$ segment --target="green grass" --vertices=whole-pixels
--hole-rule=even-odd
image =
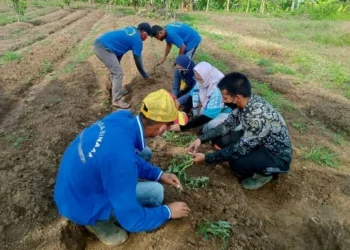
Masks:
[[[295,75],[296,73],[295,71],[286,66],[282,64],[275,64],[270,60],[263,58],[258,58],[260,59],[256,60],[256,64],[261,67],[266,67],[266,73],[271,74],[281,73],[287,75]]]
[[[350,65],[346,65],[345,62],[337,61],[336,57],[332,58],[323,54],[324,48],[318,49],[316,45],[308,42],[314,40],[318,45],[337,46],[349,46],[350,42],[350,33],[345,28],[345,24],[326,21],[318,21],[286,19],[279,18],[275,19],[265,19],[261,20],[271,27],[271,31],[268,35],[257,30],[251,29],[252,37],[260,39],[262,41],[266,40],[281,44],[286,44],[285,49],[278,51],[277,57],[268,46],[259,48],[252,47],[247,36],[247,45],[245,41],[246,36],[231,34],[223,27],[218,23],[212,22],[211,26],[215,29],[209,31],[205,26],[198,25],[199,32],[210,39],[219,48],[230,53],[244,62],[253,63],[266,68],[266,73],[270,74],[274,74],[278,73],[286,75],[291,75],[302,79],[302,82],[313,82],[342,94],[346,98],[350,99]],[[246,17],[237,20],[248,22]],[[266,53],[270,54],[266,59]],[[287,43],[283,42],[287,39]]]
[[[344,134],[342,133],[333,133],[332,135],[332,139],[333,143],[335,143],[337,145],[343,145],[344,143]]]
[[[6,51],[4,55],[0,58],[0,65],[3,64],[5,64],[12,61],[20,60],[22,57],[22,55],[20,53],[12,51]]]
[[[320,33],[316,34],[310,39],[315,42],[326,45],[341,46],[339,47],[346,46],[350,46],[350,33],[340,34],[335,33],[331,34],[327,34]]]
[[[274,63],[269,60],[264,58],[259,58],[256,62],[257,65],[261,67],[271,67],[273,64]]]
[[[266,83],[261,83],[253,82],[252,84],[252,88],[253,92],[261,96],[274,107],[278,110],[281,111],[286,111],[290,112],[294,110],[295,108],[293,104],[293,103],[288,100],[285,99],[282,94],[277,93],[270,89]]]
[[[78,64],[82,62],[90,56],[94,54],[92,47],[93,42],[100,30],[101,24],[100,20],[89,34],[87,38],[82,42],[76,46],[71,50],[71,58],[70,62],[63,67],[63,72],[67,73],[71,73],[76,67]]]
[[[192,134],[186,133],[181,133],[169,131],[167,131],[164,136],[165,140],[166,141],[175,146],[186,147],[190,145],[197,137],[197,136]]]
[[[10,136],[9,134],[8,139],[7,137],[9,143],[13,143],[12,144],[14,148],[18,148],[26,141],[30,140],[34,135],[32,130],[28,131],[24,130],[20,130],[19,132],[13,132]]]
[[[316,146],[312,148],[311,148],[309,152],[305,153],[304,152],[303,158],[307,160],[311,160],[317,163],[318,164],[327,166],[332,168],[336,168],[336,169],[340,168],[339,161],[339,160],[335,153],[334,153],[328,148],[326,147]]]
[[[279,73],[287,75],[295,75],[296,73],[295,71],[291,69],[286,66],[279,64],[280,65],[275,65],[268,67],[267,66],[266,72],[269,74],[274,74]]]
[[[227,247],[227,242],[231,235],[231,226],[229,222],[220,220],[215,222],[210,222],[209,220],[205,220],[205,222],[200,225],[198,230],[199,234],[203,235],[205,239],[208,239],[210,234],[211,235],[215,238],[219,238],[219,239],[223,240],[223,244],[222,249],[226,249]]]
[[[53,66],[54,66],[52,62],[49,60],[45,60],[43,64],[42,74],[43,72],[43,74],[47,74],[53,71],[54,70]]]
[[[308,129],[308,125],[303,123],[302,122],[298,120],[299,121],[294,121],[292,124],[293,127],[297,130],[302,133],[306,131]]]
[[[180,13],[182,14],[178,14],[178,17],[180,21],[192,26],[194,26],[195,29],[197,25],[199,25],[203,24],[203,19],[207,19],[205,21],[206,24],[210,24],[212,23],[211,20],[210,20],[202,15],[203,14],[198,13],[194,14],[194,13],[189,14],[185,13]]]
[[[197,51],[194,57],[194,59],[196,63],[200,62],[205,61],[211,64],[217,68],[221,71],[224,72],[228,72],[232,70],[226,65],[226,64],[224,61],[216,59],[212,56],[211,55],[201,51]]]
[[[53,11],[54,10],[48,9],[38,9],[30,12],[26,12],[23,16],[20,16],[20,20],[21,22],[25,22],[34,18],[42,16],[47,14]],[[8,13],[0,14],[0,26],[2,26],[10,23],[17,22],[17,17],[15,13],[16,12],[12,12]]]

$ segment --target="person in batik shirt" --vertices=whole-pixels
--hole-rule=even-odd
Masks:
[[[281,173],[288,173],[292,158],[292,149],[288,129],[284,120],[280,113],[270,104],[261,97],[251,93],[251,84],[245,75],[235,72],[226,75],[219,83],[218,86],[222,94],[225,104],[232,107],[233,111],[223,123],[203,134],[189,146],[189,153],[192,154],[196,163],[204,161],[208,163],[215,163],[228,161],[232,170],[243,179],[242,186],[247,189],[258,189],[271,180],[274,175]],[[206,154],[198,153],[197,150],[201,144],[210,141],[217,150]],[[242,125],[242,130],[238,131],[236,129],[238,125]]]

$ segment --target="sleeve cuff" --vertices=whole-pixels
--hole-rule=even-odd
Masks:
[[[169,213],[169,215],[168,219],[170,219],[172,215],[171,212],[170,208],[166,205],[164,205],[167,209]]]
[[[163,173],[163,171],[161,171],[158,176],[156,180],[157,181],[159,181],[160,178]]]

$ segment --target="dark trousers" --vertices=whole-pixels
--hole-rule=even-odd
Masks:
[[[261,146],[259,146],[251,150],[247,155],[241,156],[239,158],[230,160],[229,164],[232,170],[242,178],[247,178],[251,177],[256,173],[262,175],[273,175],[281,173],[286,173],[289,169],[289,164],[275,155],[269,152],[268,150]],[[238,131],[235,131],[215,141],[214,144],[221,148],[224,148],[230,145],[230,144],[238,142],[238,141],[243,134],[242,130]]]

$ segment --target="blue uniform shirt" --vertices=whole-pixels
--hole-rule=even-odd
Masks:
[[[186,52],[194,48],[200,44],[201,40],[201,38],[197,31],[196,32],[193,28],[186,24],[178,22],[177,22],[166,25],[166,28],[167,35],[165,39],[167,43],[175,44],[179,49],[184,43],[186,47]]]
[[[109,32],[104,34],[97,39],[99,41],[107,48],[111,51],[118,56],[122,56],[123,55],[130,50],[132,50],[134,55],[141,57],[143,45],[142,40],[139,33],[137,27],[129,26],[122,29]]]
[[[145,146],[143,128],[140,117],[134,117],[130,111],[119,111],[109,115],[81,132],[69,146],[66,150],[61,161],[54,192],[54,197],[59,213],[63,216],[80,225],[93,225],[98,220],[108,220],[113,209],[116,218],[123,228],[131,232],[149,231],[157,228],[171,217],[169,208],[163,205],[153,208],[141,207],[136,198],[136,186],[139,178],[157,181],[160,177],[163,171],[140,158],[136,151],[142,151]]]

